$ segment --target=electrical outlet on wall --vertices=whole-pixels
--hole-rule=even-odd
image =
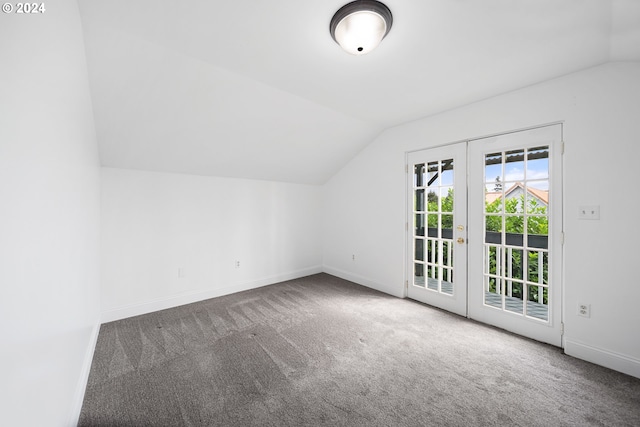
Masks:
[[[584,220],[600,220],[600,206],[596,205],[591,205],[589,206],[579,206],[578,213],[578,218]]]
[[[588,318],[590,317],[590,304],[580,303],[578,303],[578,313],[576,313],[580,316]]]
[[[239,268],[240,268],[240,261],[238,260],[236,260],[234,264],[236,269]]]

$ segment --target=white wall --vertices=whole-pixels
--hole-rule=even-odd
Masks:
[[[321,187],[273,182],[102,168],[102,296],[103,320],[108,321],[320,272],[322,263],[321,228]],[[183,269],[184,277],[179,277],[179,269]]]
[[[77,1],[46,2],[46,12],[42,15],[15,15],[3,13],[0,19],[0,175],[0,424],[7,426],[58,426],[74,424],[79,411],[90,359],[99,319],[99,165]]]
[[[640,208],[640,201],[632,189],[636,182],[640,152],[640,62],[610,63],[387,130],[327,183],[324,190],[324,270],[397,296],[402,296],[404,279],[405,193],[404,155],[408,151],[556,121],[564,121],[565,154],[564,159],[565,256],[564,307],[566,353],[573,355],[640,377],[640,341],[637,336],[640,314],[636,304],[640,299],[640,280],[637,268],[640,238],[636,209]],[[577,220],[578,205],[601,205],[601,221]],[[577,301],[591,303],[591,318],[577,317]]]

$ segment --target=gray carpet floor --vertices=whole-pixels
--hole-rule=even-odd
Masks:
[[[640,426],[640,380],[564,355],[560,349],[535,342],[408,300],[395,298],[326,274],[320,274],[106,324],[101,327],[80,418],[80,426],[546,426]]]

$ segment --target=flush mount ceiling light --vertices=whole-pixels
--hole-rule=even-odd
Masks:
[[[336,12],[331,20],[330,27],[330,32],[333,39],[347,52],[354,55],[362,55],[368,53],[376,47],[388,33],[392,25],[392,14],[388,7],[379,1],[371,0],[358,0],[345,5]]]

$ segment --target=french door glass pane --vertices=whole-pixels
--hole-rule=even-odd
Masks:
[[[505,173],[504,177],[503,182],[510,181],[515,182],[524,180],[524,150],[514,150],[505,152],[505,165],[504,169]]]
[[[414,166],[414,187],[422,187],[424,186],[425,178],[425,165],[423,164],[418,164]]]
[[[424,264],[420,263],[415,263],[414,266],[414,286],[424,287],[425,285],[424,270]]]
[[[424,239],[419,238],[415,238],[415,250],[414,259],[417,261],[424,261]]]
[[[414,223],[415,229],[415,235],[418,236],[424,236],[425,230],[424,223],[424,219],[425,215],[423,214],[415,214],[415,225]]]
[[[415,195],[415,203],[414,210],[417,212],[424,212],[425,210],[425,190],[423,189],[417,189]]]
[[[527,174],[530,179],[541,179],[548,178],[549,174],[548,163],[549,153],[549,149],[548,145],[543,147],[536,147],[527,150]]]

